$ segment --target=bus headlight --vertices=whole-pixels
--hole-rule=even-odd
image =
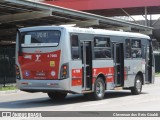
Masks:
[[[69,77],[69,67],[68,63],[66,63],[62,65],[61,68],[61,73],[60,76],[61,74],[61,79],[65,79]]]

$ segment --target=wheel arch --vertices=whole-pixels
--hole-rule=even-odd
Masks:
[[[107,88],[107,84],[105,75],[102,73],[98,74],[98,76],[96,78],[96,79],[100,77],[103,79],[105,85],[105,89],[107,89],[106,86]]]
[[[143,71],[138,71],[136,75],[137,76],[141,76],[142,80],[142,85],[144,85],[144,76],[142,72]]]

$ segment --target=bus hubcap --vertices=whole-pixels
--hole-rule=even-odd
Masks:
[[[139,93],[140,91],[141,93],[141,87],[142,85],[140,80],[137,80],[136,83],[136,87]]]
[[[103,86],[101,82],[98,82],[96,86],[96,92],[99,97],[103,95]]]

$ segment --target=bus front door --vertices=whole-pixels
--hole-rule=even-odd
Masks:
[[[114,78],[115,86],[118,87],[123,87],[124,85],[124,52],[123,43],[113,43],[113,54],[114,68]]]
[[[92,88],[92,52],[91,41],[82,41],[81,44],[81,48],[82,64],[82,77],[83,75],[82,86],[83,90],[91,90]]]

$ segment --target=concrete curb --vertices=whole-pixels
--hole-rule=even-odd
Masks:
[[[9,94],[15,93],[19,93],[21,91],[19,90],[8,90],[4,91],[0,91],[0,95]]]

